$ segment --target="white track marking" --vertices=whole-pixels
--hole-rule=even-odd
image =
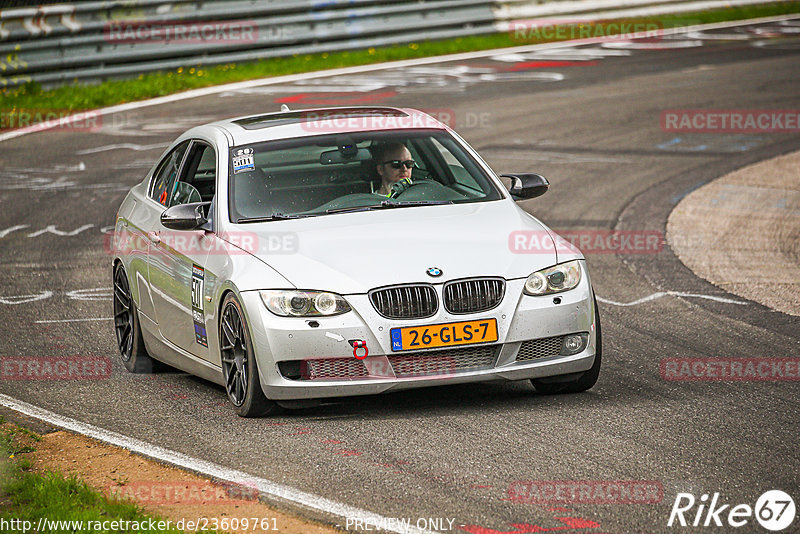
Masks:
[[[703,45],[703,42],[699,40],[683,40],[669,41],[664,40],[656,42],[624,41],[604,43],[602,47],[613,49],[622,49],[651,50],[678,49],[699,47]]]
[[[72,319],[46,320],[41,320],[35,321],[33,322],[37,324],[54,323],[61,323],[78,322],[101,321],[106,321],[113,320],[113,317],[105,317],[103,318],[94,318]]]
[[[615,50],[592,47],[590,48],[578,48],[566,50],[545,50],[529,53],[503,54],[490,57],[494,61],[515,63],[519,62],[536,60],[557,61],[591,61],[605,58],[611,56],[617,57],[633,55],[630,50]]]
[[[0,297],[0,303],[11,305],[15,305],[43,300],[52,297],[53,291],[46,290],[36,294],[13,296]]]
[[[570,48],[578,45],[601,44],[608,41],[606,37],[530,45],[447,55],[343,68],[258,79],[186,91],[161,97],[102,108],[93,111],[104,116],[143,108],[231,91],[269,85],[284,84],[339,75],[355,74],[399,68],[484,58],[500,54],[522,53],[545,50]],[[700,31],[736,27],[745,25],[776,22],[782,22],[793,19],[796,14],[778,16],[666,29],[662,31],[663,35],[681,34],[691,31]],[[40,123],[31,126],[0,134],[0,142],[36,132],[49,130],[57,126],[45,123]],[[62,126],[85,118],[86,112],[59,119],[58,126]]]
[[[108,287],[99,288],[75,290],[67,292],[66,296],[71,299],[89,301],[103,301],[111,299],[112,293],[112,288]]]
[[[686,38],[690,39],[707,40],[738,40],[745,41],[750,40],[754,37],[745,33],[728,33],[724,34],[720,33],[716,34],[697,31],[687,33]]]
[[[72,290],[64,293],[64,295],[67,299],[85,301],[105,301],[110,300],[113,293],[109,286],[104,288],[96,288]],[[44,290],[39,293],[26,295],[4,296],[0,296],[0,304],[16,305],[20,304],[33,302],[50,298],[54,296],[55,292],[51,290]]]
[[[625,158],[611,157],[599,155],[586,155],[558,152],[540,152],[533,150],[526,149],[522,151],[504,149],[496,150],[489,148],[481,152],[491,153],[495,158],[510,160],[529,161],[533,160],[539,162],[566,164],[591,163],[628,163],[631,159]]]
[[[82,172],[87,170],[86,164],[82,161],[77,164],[56,164],[51,167],[40,168],[32,167],[22,167],[4,166],[3,169],[4,174],[22,173],[26,176],[31,173],[40,174],[60,174],[66,172]]]
[[[29,238],[33,237],[37,237],[45,233],[49,233],[60,236],[73,236],[77,235],[86,230],[95,226],[94,224],[86,224],[74,230],[68,232],[59,230],[55,228],[55,225],[49,225],[45,228],[41,230],[28,234]]]
[[[14,231],[29,227],[29,225],[16,225],[0,231],[0,238],[2,238]]]
[[[245,88],[234,91],[227,91],[220,94],[219,97],[237,97],[243,95],[270,95],[280,93],[286,93],[297,92],[299,88],[308,93],[338,93],[344,90],[343,84],[330,84],[326,85],[278,85],[262,87],[257,87]],[[347,88],[347,92],[368,92],[386,87],[386,83],[374,83],[369,84],[365,83],[355,86]]]
[[[55,426],[122,448],[152,459],[208,476],[216,480],[238,484],[257,489],[260,493],[280,500],[341,518],[355,517],[367,520],[371,523],[385,525],[384,530],[400,533],[434,534],[414,527],[398,529],[388,528],[395,523],[387,518],[374,513],[277,483],[217,464],[196,458],[70,418],[46,410],[0,393],[0,405]]]
[[[133,143],[119,143],[81,150],[76,152],[77,155],[83,155],[92,154],[105,151],[125,149],[137,151],[142,151],[158,149],[162,149],[168,146],[168,144],[159,143],[157,144],[144,145]],[[0,141],[4,140],[1,137]]]
[[[481,82],[524,81],[558,82],[565,79],[565,75],[556,72],[536,71],[529,71],[525,72],[501,72],[490,74],[481,74],[479,78]]]
[[[668,291],[664,292],[657,292],[650,295],[627,303],[623,303],[597,296],[597,300],[602,303],[625,307],[633,306],[658,299],[665,296],[673,296],[699,298],[725,303],[743,305],[747,305],[750,303],[748,302],[708,295],[673,291]]]

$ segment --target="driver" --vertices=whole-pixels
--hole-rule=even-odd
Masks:
[[[411,156],[410,152],[402,142],[386,142],[371,147],[372,156],[376,164],[376,170],[382,186],[374,193],[389,197],[397,196],[412,184],[411,173],[415,163]]]

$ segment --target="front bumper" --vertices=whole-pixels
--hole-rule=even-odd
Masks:
[[[487,312],[465,315],[451,315],[441,307],[435,317],[419,320],[392,320],[382,317],[375,311],[366,295],[346,295],[353,311],[338,316],[309,319],[276,317],[265,308],[257,291],[242,292],[241,297],[250,325],[262,388],[267,397],[274,400],[289,400],[372,394],[428,386],[499,380],[513,381],[587,371],[593,366],[596,350],[595,311],[590,281],[584,263],[582,280],[575,289],[559,294],[534,297],[522,294],[525,279],[507,280],[505,295],[499,306]],[[487,345],[469,345],[476,350],[461,350],[457,347],[410,352],[395,352],[391,350],[390,332],[391,328],[483,319],[497,319],[498,341]],[[357,375],[325,378],[291,379],[281,375],[278,363],[294,360],[328,360],[326,364],[340,362],[346,367],[362,369]],[[530,349],[557,341],[558,336],[588,331],[588,344],[582,352],[567,356],[541,352],[532,359]],[[362,360],[356,360],[350,340],[365,340],[370,355]],[[413,366],[422,366],[422,374],[408,373],[408,360],[414,360]],[[441,300],[442,284],[436,284],[436,289]],[[471,359],[467,362],[460,360],[466,352]],[[316,321],[318,326],[312,327],[310,321]],[[451,362],[442,367],[441,361]],[[397,361],[406,366],[402,370]],[[471,368],[469,362],[478,362]],[[480,359],[473,358],[480,352]]]

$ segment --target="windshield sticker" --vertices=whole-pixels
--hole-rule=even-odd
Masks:
[[[193,265],[192,272],[191,301],[192,309],[192,313],[196,342],[203,346],[208,347],[206,327],[204,322],[203,305],[204,283],[204,269],[196,265]]]
[[[237,173],[247,171],[251,171],[255,169],[254,165],[253,150],[252,148],[247,148],[243,149],[240,149],[236,151],[232,159],[234,173]]]

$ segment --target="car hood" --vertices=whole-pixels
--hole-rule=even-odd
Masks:
[[[558,262],[553,246],[538,246],[537,242],[550,236],[549,230],[540,222],[508,200],[465,204],[413,207],[348,213],[247,225],[261,243],[287,243],[286,247],[264,251],[262,247],[254,254],[300,289],[333,291],[342,294],[362,294],[376,287],[409,283],[441,283],[455,279],[482,276],[497,276],[509,279],[526,277],[533,272]],[[438,277],[429,276],[426,271],[434,266],[444,273]],[[520,235],[525,236],[524,247],[516,246]]]

